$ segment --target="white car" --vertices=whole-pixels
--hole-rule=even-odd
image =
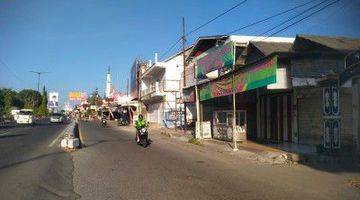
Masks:
[[[50,122],[53,123],[63,123],[65,120],[65,116],[61,115],[63,114],[57,113],[53,113],[50,117]]]
[[[33,113],[32,111],[20,110],[22,111],[18,112],[16,120],[17,125],[18,124],[33,124],[34,122],[34,118]]]

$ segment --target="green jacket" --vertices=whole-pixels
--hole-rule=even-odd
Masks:
[[[146,122],[143,118],[142,120],[138,119],[135,123],[135,127],[138,131],[139,130],[142,128],[146,127]]]

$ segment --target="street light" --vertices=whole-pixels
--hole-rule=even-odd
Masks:
[[[37,86],[37,90],[39,93],[40,89],[39,91],[40,84],[40,80],[41,74],[49,73],[51,72],[47,72],[35,71],[28,71],[30,72],[38,75]]]

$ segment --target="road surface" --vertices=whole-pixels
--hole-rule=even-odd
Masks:
[[[74,193],[72,181],[73,166],[72,155],[62,151],[59,147],[58,137],[65,127],[65,124],[50,124],[46,122],[40,122],[33,126],[17,126],[9,128],[0,128],[0,199],[74,199],[80,197]]]
[[[84,199],[212,199],[216,200],[225,199],[347,199],[360,199],[360,189],[350,186],[348,180],[359,178],[359,171],[329,171],[301,165],[285,166],[276,166],[243,159],[239,159],[225,153],[208,153],[204,148],[167,138],[154,134],[151,137],[153,141],[150,147],[145,149],[135,144],[133,133],[116,129],[112,127],[102,128],[98,123],[82,122],[81,126],[84,148],[73,153],[74,169],[74,191]]]

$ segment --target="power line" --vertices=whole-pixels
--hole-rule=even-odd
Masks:
[[[219,18],[236,8],[240,6],[246,2],[248,0],[243,0],[232,7],[226,10],[220,14],[209,20],[203,24],[195,28],[186,34],[186,36],[187,36],[195,32],[209,24]]]
[[[269,29],[264,32],[263,32],[256,37],[255,38],[265,35],[267,33],[268,33],[273,30],[287,23],[288,22],[289,22],[302,15],[314,9],[322,4],[323,4],[329,1],[330,0],[325,0],[321,2],[316,4],[316,5],[311,6],[311,7],[306,9],[299,13],[281,22],[280,24],[276,25],[273,27]]]
[[[0,63],[1,61],[2,65],[6,67],[7,69],[18,81],[23,82],[23,80],[17,76],[17,74],[11,70],[11,69],[0,57]]]
[[[178,43],[179,45],[180,40],[181,42],[182,37],[180,37],[177,41],[166,50],[167,51],[162,54],[161,55],[159,59],[160,60],[162,60],[164,56],[165,57]]]
[[[335,1],[330,3],[308,15],[298,20],[283,28],[266,37],[265,39],[264,37],[264,40],[270,37],[287,29],[306,19],[323,10],[336,3],[340,1],[341,0],[337,0]]]
[[[266,21],[268,20],[284,14],[297,9],[301,7],[305,6],[314,2],[314,0],[312,0],[307,2],[291,8],[280,12],[266,18],[262,19],[259,20],[254,22],[241,27],[227,33],[226,35],[229,35],[239,31],[253,26]]]
[[[28,71],[30,72],[38,75],[37,84],[37,90],[39,93],[40,86],[40,82],[41,74],[49,73],[51,72],[47,72],[35,71]]]
[[[192,34],[202,28],[206,26],[217,19],[223,16],[229,12],[240,6],[248,0],[244,0],[242,1],[241,1],[232,7],[226,10],[213,18],[209,20],[203,24],[197,27],[185,34],[185,36]],[[162,58],[167,55],[182,39],[182,37],[179,37],[174,44],[169,47],[162,55],[161,53],[160,60],[164,59]]]

